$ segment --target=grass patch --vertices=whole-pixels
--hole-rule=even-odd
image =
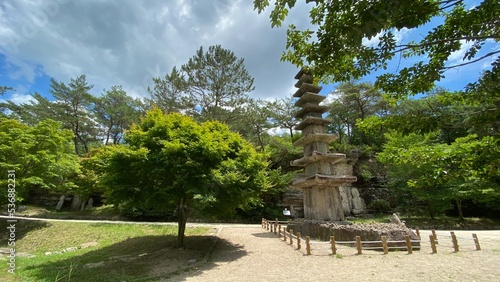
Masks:
[[[184,269],[188,265],[188,261],[193,259],[201,261],[211,245],[212,237],[207,235],[210,228],[202,227],[186,228],[186,249],[180,249],[176,247],[177,226],[124,224],[74,223],[62,222],[21,221],[16,222],[16,251],[18,255],[16,259],[16,275],[8,274],[8,264],[0,262],[0,281],[135,281],[149,281],[156,277]],[[85,248],[80,248],[83,243],[96,242],[97,246]],[[7,248],[6,236],[2,232],[1,248]],[[77,247],[79,249],[58,254],[53,254],[71,247]],[[6,222],[2,221],[0,225],[1,230],[6,230]],[[35,257],[21,257],[18,253],[22,253]],[[52,255],[45,255],[45,252],[52,252]],[[0,259],[6,262],[6,257]]]
[[[118,209],[111,205],[103,205],[105,206],[96,207],[88,210],[78,211],[56,211],[56,210],[41,206],[26,206],[26,209],[21,212],[17,212],[16,215],[21,216],[33,217],[42,218],[65,219],[78,219],[101,220],[120,220],[125,219],[120,216]]]
[[[439,216],[434,219],[430,219],[429,217],[417,216],[408,217],[400,216],[400,220],[405,221],[406,226],[413,228],[418,227],[422,229],[439,229],[470,230],[493,230],[500,229],[500,220],[487,218],[466,218],[462,221],[455,217]],[[349,218],[349,222],[366,224],[375,223],[390,223],[390,215],[384,214],[376,214],[369,217],[357,218]]]

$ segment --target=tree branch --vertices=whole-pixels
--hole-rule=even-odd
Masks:
[[[443,69],[447,70],[448,69],[459,67],[474,63],[491,56],[496,54],[499,53],[500,53],[500,50],[492,52],[491,52],[481,57],[474,60],[470,61],[460,64],[452,66],[444,67]]]

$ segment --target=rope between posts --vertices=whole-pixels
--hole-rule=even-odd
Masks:
[[[355,241],[336,241],[336,244],[354,244],[358,242]]]
[[[362,244],[367,243],[382,243],[382,241],[361,241]]]
[[[388,247],[388,249],[407,249],[407,247],[405,246],[395,246],[391,247]]]
[[[329,245],[332,243],[328,242],[318,242],[310,241],[310,244],[313,245],[313,244],[316,245],[322,245],[329,244]]]
[[[383,249],[383,247],[379,246],[381,247],[363,247],[363,250],[380,249]]]

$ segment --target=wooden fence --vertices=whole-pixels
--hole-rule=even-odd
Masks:
[[[356,236],[354,241],[336,241],[335,236],[330,236],[330,241],[324,242],[312,241],[309,236],[302,238],[300,232],[294,234],[293,230],[287,231],[286,225],[289,221],[280,221],[276,220],[272,221],[262,218],[262,228],[276,234],[281,239],[291,245],[296,244],[298,250],[302,250],[302,243],[304,243],[306,255],[311,255],[313,250],[326,249],[325,246],[329,249],[332,255],[337,255],[338,246],[356,246],[357,254],[361,255],[363,250],[383,250],[383,254],[387,254],[390,249],[401,250],[406,250],[408,254],[412,254],[415,247],[411,243],[422,243],[421,239],[415,240],[411,240],[410,236],[406,235],[405,240],[395,241],[388,241],[386,236],[381,236],[381,241],[362,241],[360,236]],[[458,238],[452,230],[449,236],[440,235],[450,240],[443,240],[439,243],[435,230],[431,230],[431,234],[429,238],[432,253],[437,253],[437,246],[444,247],[452,247],[455,253],[460,250],[459,244],[459,240],[473,242],[471,243],[461,243],[461,247],[468,246],[474,246],[475,250],[481,250],[478,238],[476,234],[472,234],[472,238]],[[417,237],[421,238],[418,227],[416,230]],[[401,244],[405,244],[401,246],[388,246],[391,244]],[[422,248],[421,244],[417,248]],[[318,246],[314,248],[311,246]]]

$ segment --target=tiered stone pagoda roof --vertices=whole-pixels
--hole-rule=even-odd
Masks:
[[[306,133],[302,138],[294,142],[294,146],[309,148],[304,150],[304,157],[291,162],[291,166],[297,166],[306,168],[315,163],[319,163],[319,166],[329,166],[342,161],[346,158],[345,154],[330,153],[328,149],[328,144],[336,140],[337,136],[325,133],[325,126],[332,123],[321,116],[329,110],[328,106],[319,105],[326,97],[322,95],[318,94],[323,88],[313,84],[313,76],[305,70],[301,70],[294,78],[299,80],[295,85],[298,89],[293,96],[299,99],[295,102],[295,106],[302,108],[295,114],[295,118],[301,118],[302,120],[294,129],[301,130]],[[313,173],[313,174],[294,181],[291,185],[297,188],[339,186],[343,184],[356,181],[356,177],[350,176],[329,175],[320,173]],[[308,130],[308,127],[314,127],[314,130]],[[318,148],[313,150],[310,148]]]

